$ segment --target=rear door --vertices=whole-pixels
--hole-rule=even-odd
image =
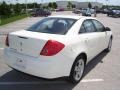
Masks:
[[[96,28],[95,28],[93,23],[92,20],[88,19],[89,20],[85,20],[82,25],[79,32],[79,38],[83,40],[84,40],[87,52],[88,56],[88,60],[92,59],[95,55],[97,55],[99,51],[98,48],[100,43],[99,42],[99,38]]]

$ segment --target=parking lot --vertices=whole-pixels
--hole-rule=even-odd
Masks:
[[[113,42],[112,51],[109,53],[102,52],[97,56],[87,65],[84,76],[80,83],[74,85],[70,83],[65,79],[67,78],[61,78],[50,80],[48,80],[36,77],[19,72],[16,71],[7,66],[4,61],[3,51],[5,46],[4,43],[6,35],[7,34],[10,32],[19,30],[24,29],[28,28],[27,27],[43,18],[44,17],[31,17],[20,20],[3,26],[0,26],[0,90],[120,90],[120,18],[116,18],[108,17],[104,14],[98,14],[96,18],[102,22],[105,26],[110,27],[113,33]],[[53,15],[59,14],[63,14],[74,15],[71,11],[65,11],[63,12],[53,12]]]

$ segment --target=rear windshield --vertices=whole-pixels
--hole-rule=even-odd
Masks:
[[[27,29],[28,31],[39,32],[44,33],[55,34],[59,34],[63,35],[67,33],[70,28],[75,22],[76,20],[75,19],[63,18],[46,18],[42,20],[33,25]]]

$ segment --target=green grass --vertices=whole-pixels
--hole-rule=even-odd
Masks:
[[[9,18],[5,18],[0,20],[0,26],[3,25],[8,24],[8,23],[16,21],[24,18],[28,16],[25,14],[20,14],[22,15],[13,16]]]

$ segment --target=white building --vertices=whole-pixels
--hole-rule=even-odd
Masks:
[[[69,1],[56,1],[58,8],[62,8],[67,9],[67,6]],[[77,5],[78,2],[76,1],[70,1],[72,4]]]
[[[88,6],[89,2],[79,2],[78,4],[77,2],[76,8],[80,9],[81,8],[88,8]],[[94,2],[90,2],[92,6],[93,9],[96,5],[98,8],[102,8],[103,4],[102,3]]]
[[[82,2],[74,1],[70,1],[71,3],[75,5],[77,9],[84,8],[88,8],[88,4],[89,2]],[[58,8],[59,9],[60,8],[67,9],[67,6],[69,1],[56,1]],[[96,2],[90,2],[92,5],[92,7],[93,9],[96,5],[99,9],[100,8],[104,5],[102,3]],[[46,6],[49,4],[47,3],[42,4],[45,6]]]
[[[70,2],[76,6],[76,8],[79,8],[77,9],[82,8],[88,8],[88,4],[89,2],[80,2],[74,1],[70,1]],[[56,1],[56,2],[58,6],[58,8],[62,8],[67,9],[67,6],[69,1],[60,1]],[[100,8],[104,5],[102,3],[96,2],[90,2],[92,4],[92,7],[98,6],[96,7]]]

